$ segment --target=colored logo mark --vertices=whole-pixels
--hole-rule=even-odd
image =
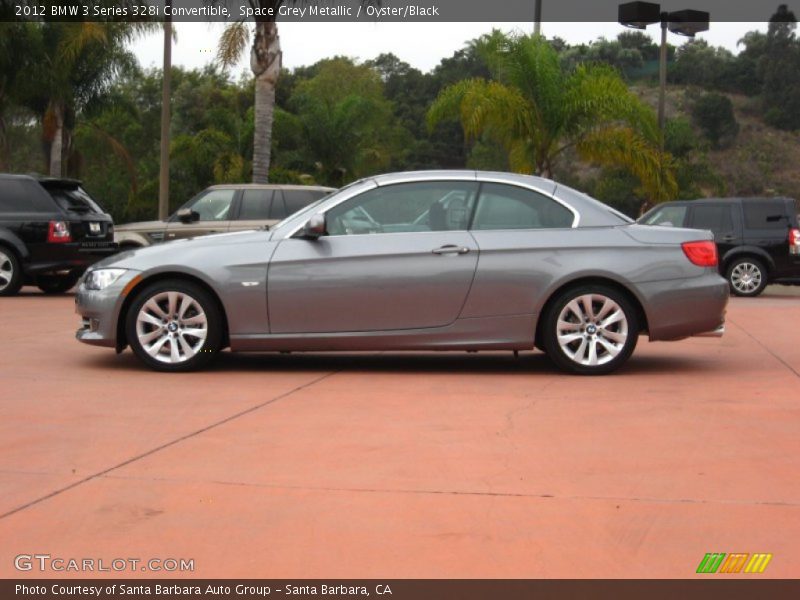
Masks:
[[[751,554],[745,553],[706,553],[697,568],[696,572],[706,574],[725,573],[729,574],[740,573],[763,573],[773,556],[771,553],[755,553]]]

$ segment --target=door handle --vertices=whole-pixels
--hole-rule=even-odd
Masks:
[[[464,254],[469,253],[470,249],[466,247],[454,245],[445,245],[438,248],[432,250],[432,253],[441,255],[444,254]]]

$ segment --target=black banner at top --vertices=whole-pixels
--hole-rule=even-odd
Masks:
[[[0,20],[45,20],[126,21],[149,20],[161,21],[168,17],[175,21],[209,21],[226,22],[264,20],[308,22],[531,22],[534,18],[536,0],[502,0],[495,2],[480,0],[165,0],[52,0],[0,0]],[[709,12],[711,22],[766,22],[784,0],[769,2],[742,0],[664,0],[648,4],[657,6],[659,11],[669,13],[688,10]],[[621,2],[617,0],[541,0],[541,19],[545,22],[617,22]],[[789,1],[789,9],[800,9],[800,0],[795,8]]]

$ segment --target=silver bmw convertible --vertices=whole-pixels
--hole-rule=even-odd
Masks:
[[[716,247],[709,231],[641,226],[611,208],[562,184],[536,177],[503,173],[466,171],[435,171],[391,174],[362,179],[286,218],[271,229],[216,235],[123,252],[94,265],[82,278],[75,302],[82,321],[77,340],[122,351],[128,344],[143,363],[160,371],[184,371],[205,367],[223,347],[233,351],[526,350],[541,348],[561,369],[578,374],[607,374],[629,359],[641,333],[653,341],[722,334],[729,287],[718,273]]]

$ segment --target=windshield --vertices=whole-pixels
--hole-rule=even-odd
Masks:
[[[104,212],[81,187],[70,188],[62,187],[46,187],[47,190],[60,208],[66,211],[79,212],[87,213],[92,212],[100,214]]]

